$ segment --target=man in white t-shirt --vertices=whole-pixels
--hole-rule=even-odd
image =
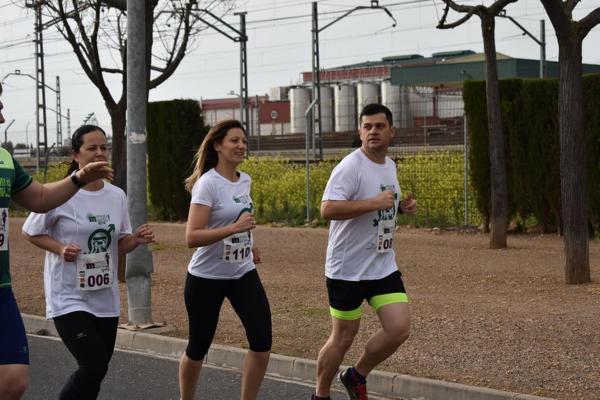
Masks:
[[[326,279],[332,319],[332,333],[318,355],[316,393],[312,396],[313,400],[330,399],[330,386],[346,353],[358,332],[362,311],[362,300],[367,300],[377,313],[382,326],[368,341],[362,354],[354,366],[340,373],[339,377],[352,400],[367,400],[366,377],[379,364],[393,354],[409,336],[410,324],[408,300],[402,279],[396,263],[393,247],[397,212],[409,214],[416,212],[417,204],[410,194],[402,202],[395,164],[387,155],[388,148],[394,136],[395,131],[392,125],[392,114],[388,108],[379,104],[369,104],[364,107],[359,117],[359,132],[362,146],[344,158],[334,169],[326,186],[321,205],[321,216],[330,221],[329,236],[326,258]]]

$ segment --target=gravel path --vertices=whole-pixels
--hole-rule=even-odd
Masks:
[[[378,369],[418,376],[568,400],[581,399],[600,399],[600,283],[571,286],[564,284],[562,239],[553,235],[510,236],[508,250],[488,250],[488,237],[480,234],[401,228],[396,241],[398,260],[411,299],[412,333],[406,344]],[[323,268],[327,231],[321,228],[281,228],[261,226],[256,229],[256,241],[262,252],[263,263],[259,270],[271,302],[274,326],[274,353],[316,359],[319,348],[328,338],[330,326],[323,274]],[[187,321],[182,295],[187,264],[193,251],[184,246],[184,224],[157,223],[152,225],[159,243],[153,246],[154,267],[152,300],[154,319],[176,327],[171,335],[186,337]],[[14,287],[22,312],[43,315],[44,305],[42,278],[43,253],[19,237],[22,219],[14,218],[11,222],[11,267]],[[227,303],[223,309],[215,343],[246,347],[243,329]],[[345,361],[350,364],[358,357],[362,345],[378,326],[375,314],[367,306],[360,333]],[[590,259],[593,279],[600,276],[600,242],[590,243]],[[126,292],[122,284],[123,317],[126,321]]]

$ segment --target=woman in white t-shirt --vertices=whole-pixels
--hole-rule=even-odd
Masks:
[[[44,279],[47,318],[52,319],[61,338],[78,363],[79,368],[70,377],[61,391],[59,399],[96,399],[114,349],[120,308],[119,292],[117,276],[118,255],[134,250],[138,245],[154,242],[153,233],[147,225],[142,225],[132,234],[125,193],[119,188],[101,180],[88,183],[79,181],[74,173],[91,162],[107,160],[108,151],[106,133],[99,127],[92,125],[83,125],[75,131],[72,138],[73,159],[67,174],[81,190],[66,203],[44,214],[31,213],[23,226],[24,237],[30,242],[46,251]]]
[[[254,265],[261,261],[257,251],[253,246],[251,230],[256,227],[250,194],[251,178],[236,168],[245,160],[247,145],[246,134],[241,122],[234,120],[226,120],[215,125],[205,137],[196,155],[193,174],[186,180],[186,189],[192,193],[186,232],[187,246],[197,248],[188,266],[184,296],[189,322],[189,342],[180,362],[179,377],[181,400],[190,400],[194,398],[203,361],[215,334],[222,302],[227,297],[244,326],[249,345],[244,365],[241,392],[241,400],[252,400],[256,398],[268,364],[272,341],[271,314],[267,297]]]

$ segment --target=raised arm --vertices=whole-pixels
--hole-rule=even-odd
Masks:
[[[321,212],[321,217],[327,220],[342,220],[355,218],[369,212],[380,210],[385,210],[395,206],[394,199],[394,192],[390,190],[383,191],[375,197],[363,200],[330,200],[322,201],[320,210]]]
[[[212,209],[206,205],[196,204],[191,204],[188,215],[188,219],[186,229],[186,240],[188,247],[192,248],[209,245],[217,242],[233,234],[250,230],[256,228],[255,220],[253,215],[249,213],[243,214],[235,223],[222,227],[210,229],[206,227],[208,223],[210,215]]]
[[[112,179],[113,173],[107,162],[92,162],[76,172],[77,180],[82,183],[78,186],[74,183],[71,177],[67,177],[57,182],[42,184],[34,181],[26,188],[12,196],[12,199],[22,206],[31,211],[39,213],[44,213],[64,203],[70,198],[84,185],[98,179]]]

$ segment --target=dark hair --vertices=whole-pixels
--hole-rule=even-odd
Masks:
[[[391,111],[385,106],[381,104],[376,103],[372,103],[364,106],[360,113],[359,120],[359,125],[361,124],[363,116],[370,116],[382,113],[385,114],[386,118],[391,126],[393,126],[393,117]]]
[[[212,127],[205,137],[196,154],[193,162],[194,166],[192,174],[185,180],[185,186],[186,190],[191,191],[195,182],[199,179],[201,175],[217,165],[218,161],[218,154],[214,147],[214,143],[221,143],[229,131],[234,128],[238,128],[242,130],[247,137],[246,130],[240,121],[231,119],[222,121]]]
[[[71,146],[73,154],[78,153],[83,143],[83,137],[87,134],[96,131],[100,131],[106,137],[107,135],[105,131],[101,128],[95,125],[83,125],[76,129],[72,136],[71,141]],[[69,165],[68,172],[67,170],[66,176],[68,176],[79,168],[78,163],[73,159]]]

